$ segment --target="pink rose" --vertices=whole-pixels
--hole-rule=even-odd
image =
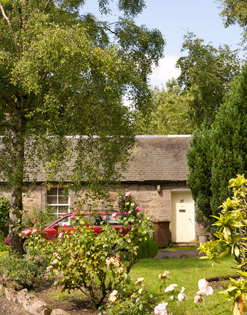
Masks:
[[[112,216],[114,219],[117,217],[117,213],[113,213]]]
[[[58,236],[59,239],[62,239],[64,237],[64,233],[62,231]]]
[[[204,279],[200,279],[198,282],[198,285],[199,291],[201,294],[201,295],[205,294],[206,295],[212,295],[213,293],[213,288],[207,284],[209,283]]]
[[[136,208],[136,211],[140,211],[141,209],[138,205]]]
[[[125,196],[128,197],[132,196],[131,195],[131,192],[126,192]]]
[[[194,299],[194,303],[196,303],[196,304],[200,302],[202,299],[201,295],[196,295]]]
[[[25,231],[25,234],[26,236],[31,234],[32,232],[32,230],[28,229],[30,230]]]
[[[65,228],[68,226],[65,224],[62,226]]]
[[[103,216],[102,219],[104,221],[108,218],[105,216]]]
[[[71,219],[75,219],[75,212],[73,212],[71,216]]]
[[[154,310],[154,314],[157,315],[166,315],[168,314],[166,308],[168,304],[169,303],[162,302],[162,303],[155,307]]]
[[[37,220],[36,217],[33,221],[34,223],[38,221]]]

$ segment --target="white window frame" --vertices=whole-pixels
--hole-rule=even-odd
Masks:
[[[53,213],[55,214],[58,218],[59,217],[65,214],[70,213],[70,195],[68,191],[68,194],[64,195],[59,194],[59,189],[64,189],[61,187],[52,187],[52,189],[56,189],[56,195],[53,195],[49,194],[49,191],[47,191],[46,196],[46,202],[47,206],[49,206],[55,209],[57,211]],[[64,204],[59,203],[59,196],[64,196],[68,197],[68,203]],[[52,204],[48,202],[48,197],[56,197],[57,203],[54,203]],[[59,208],[61,207],[68,207],[68,211],[66,212],[59,212]]]

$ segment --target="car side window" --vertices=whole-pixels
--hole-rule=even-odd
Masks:
[[[66,216],[68,217],[63,218],[56,222],[57,223],[59,227],[64,227],[65,224],[67,228],[68,227],[72,227],[72,221],[70,216]]]
[[[115,217],[117,218],[112,217],[112,215],[107,215],[107,223],[109,223],[111,225],[121,225],[122,223],[123,218],[126,217],[124,214],[119,214]]]

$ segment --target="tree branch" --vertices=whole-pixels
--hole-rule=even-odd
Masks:
[[[8,24],[10,27],[11,29],[11,25],[9,20],[6,14],[5,13],[4,9],[1,2],[0,3],[0,8],[3,16],[6,20]]]
[[[45,11],[47,9],[51,1],[52,0],[47,0],[45,7]]]

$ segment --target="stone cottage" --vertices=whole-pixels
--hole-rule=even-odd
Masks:
[[[191,136],[187,135],[181,135],[179,136],[136,136],[136,144],[132,153],[132,157],[129,163],[126,171],[122,176],[120,186],[121,190],[130,191],[135,197],[137,204],[142,208],[143,212],[157,222],[165,222],[169,225],[171,240],[176,243],[188,243],[194,241],[200,228],[195,221],[195,206],[189,189],[186,184],[188,169],[186,156]],[[73,211],[75,199],[72,194],[65,195],[62,189],[57,187],[51,188],[48,192],[42,182],[42,179],[38,179],[39,185],[29,194],[24,197],[24,210],[29,211],[33,208],[45,210],[48,205],[52,206],[57,215]],[[114,186],[110,192],[110,197],[115,208],[117,208],[118,191]]]

